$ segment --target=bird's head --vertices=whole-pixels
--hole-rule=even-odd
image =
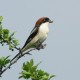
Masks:
[[[39,19],[38,19],[35,25],[36,26],[40,26],[42,24],[47,23],[48,24],[54,22],[52,21],[47,17],[43,17]]]

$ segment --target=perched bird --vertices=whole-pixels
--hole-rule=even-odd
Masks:
[[[48,26],[50,22],[51,23],[54,21],[52,21],[47,17],[43,17],[41,18],[36,22],[34,27],[31,32],[30,35],[24,45],[20,50],[20,52],[10,61],[12,62],[17,56],[21,56],[19,55],[21,54],[29,49],[34,48],[39,49],[37,50],[42,49],[40,48],[44,46],[41,44],[45,41],[48,35],[49,30]]]
[[[39,49],[39,47],[44,46],[42,44],[46,39],[48,35],[49,30],[48,25],[48,24],[54,22],[52,21],[47,17],[43,17],[41,18],[36,22],[35,26],[31,32],[30,35],[27,40],[23,47],[22,46],[21,52],[23,52],[31,48],[34,48]]]

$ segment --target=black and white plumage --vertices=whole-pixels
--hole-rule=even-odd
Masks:
[[[24,45],[20,50],[20,51],[11,61],[11,62],[15,62],[14,61],[19,59],[19,57],[22,57],[20,55],[24,54],[22,53],[28,50],[29,49],[36,48],[37,50],[39,46],[42,46],[42,44],[46,39],[48,35],[49,30],[48,25],[48,24],[54,22],[52,21],[48,18],[47,17],[43,17],[41,18],[36,22],[35,26],[31,32],[30,35]]]
[[[54,22],[52,21],[48,18],[47,17],[43,17],[41,18],[36,22],[35,26],[31,32],[30,35],[27,40],[23,47],[22,47],[21,51],[23,52],[31,48],[36,48],[37,47],[45,41],[48,35],[49,30],[48,25],[48,24]]]

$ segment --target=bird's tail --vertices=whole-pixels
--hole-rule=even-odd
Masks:
[[[11,59],[11,62],[19,58],[23,53],[24,52],[28,50],[29,49],[28,46],[24,48],[22,48],[20,49],[18,54],[13,57],[13,59]]]

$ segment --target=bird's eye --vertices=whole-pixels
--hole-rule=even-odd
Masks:
[[[45,18],[44,21],[44,22],[48,22],[49,20],[49,18]]]

